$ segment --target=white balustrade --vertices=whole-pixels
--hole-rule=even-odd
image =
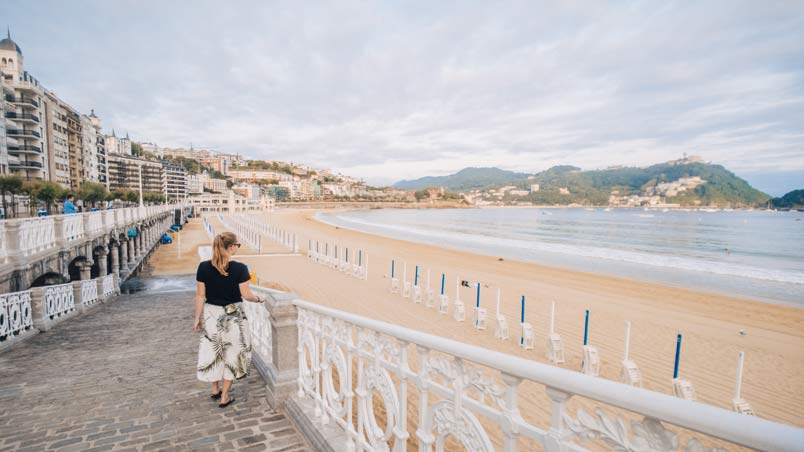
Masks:
[[[48,286],[44,288],[44,297],[45,315],[51,320],[71,312],[75,309],[75,304],[73,288],[71,283]]]
[[[333,424],[345,432],[345,450],[402,451],[413,448],[414,441],[422,451],[443,450],[448,437],[465,451],[515,450],[586,451],[582,443],[591,440],[593,450],[608,449],[631,451],[705,451],[724,446],[718,440],[758,450],[795,451],[804,443],[804,430],[703,404],[697,403],[509,355],[343,312],[295,299],[298,310],[298,397],[310,399],[315,408],[313,415],[319,425]],[[531,418],[524,419],[518,408],[523,397],[540,398],[533,390],[544,390],[550,400],[551,418],[542,425]],[[417,413],[408,413],[408,398],[418,396]],[[585,403],[569,408],[567,401],[572,397],[585,399]],[[414,416],[419,429],[413,431],[406,422]],[[382,412],[385,420],[383,428],[377,420]],[[528,410],[534,409],[529,398]],[[679,428],[689,430],[679,435]],[[417,395],[408,393],[415,387]]]
[[[115,281],[115,275],[112,273],[100,278],[99,277],[100,283],[101,297],[105,298],[109,297],[118,293],[119,289]]]
[[[85,306],[91,306],[99,301],[98,288],[97,280],[91,279],[89,280],[85,280],[79,281],[80,285],[81,292],[81,304]]]
[[[83,238],[83,215],[69,214],[71,215],[66,215],[60,216],[62,229],[62,240],[69,242]]]
[[[7,341],[16,336],[32,328],[33,324],[31,297],[31,290],[26,291],[0,294],[0,343]]]
[[[55,245],[55,221],[53,217],[39,217],[37,218],[28,218],[20,220],[10,220],[20,223],[19,228],[19,249],[24,256],[29,256],[48,249]]]
[[[270,317],[269,313],[263,304],[243,301],[242,306],[247,318],[252,340],[252,352],[258,355],[260,359],[265,365],[272,361],[272,343]],[[256,286],[252,286],[252,290],[263,297],[266,297],[265,290]]]
[[[86,220],[85,233],[93,237],[97,235],[101,234],[104,228],[104,218],[103,213],[99,211],[90,212],[85,215]]]
[[[104,211],[103,210],[104,226],[105,230],[108,231],[114,229],[116,223],[115,214],[115,210],[108,210]]]

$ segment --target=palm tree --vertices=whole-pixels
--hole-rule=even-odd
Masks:
[[[2,200],[3,212],[6,217],[10,217],[8,209],[6,196],[9,194],[13,196],[21,192],[22,186],[22,180],[19,176],[13,175],[8,176],[0,176],[0,196],[2,196]]]

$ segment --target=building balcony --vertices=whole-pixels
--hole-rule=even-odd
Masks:
[[[38,132],[33,130],[23,129],[10,129],[6,131],[8,136],[31,139],[40,139],[42,135]]]
[[[6,118],[14,120],[16,122],[25,123],[29,123],[38,124],[40,121],[39,117],[35,115],[22,113],[6,112]]]
[[[25,145],[19,145],[13,146],[9,145],[8,148],[9,153],[21,154],[25,153],[32,154],[42,154],[42,150],[39,146]]]
[[[41,87],[38,84],[28,80],[17,80],[13,85],[15,89],[22,91],[37,92],[41,91]]]
[[[18,162],[9,162],[9,167],[13,169],[43,169],[43,164],[39,162],[25,161],[20,161]]]
[[[31,108],[31,107],[35,108],[39,108],[39,103],[35,100],[30,98],[20,97],[16,97],[12,95],[6,95],[5,98],[7,101],[20,106]]]

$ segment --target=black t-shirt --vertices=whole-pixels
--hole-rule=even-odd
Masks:
[[[243,301],[238,284],[248,281],[250,278],[248,268],[245,264],[233,261],[229,262],[227,270],[228,276],[224,276],[212,265],[211,261],[204,261],[199,264],[196,277],[197,281],[205,283],[206,295],[206,303],[219,306],[222,306]]]

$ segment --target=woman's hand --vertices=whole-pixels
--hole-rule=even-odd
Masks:
[[[202,328],[202,323],[200,318],[196,318],[195,321],[195,323],[193,329],[196,333],[201,332]]]

